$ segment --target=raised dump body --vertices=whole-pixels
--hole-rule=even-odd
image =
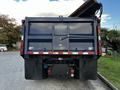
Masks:
[[[97,60],[101,53],[100,45],[99,26],[99,21],[96,17],[82,18],[76,18],[66,17],[68,18],[60,17],[26,17],[24,21],[23,22],[23,44],[21,50],[21,54],[25,61],[25,78],[28,79],[38,80],[39,79],[46,78],[49,76],[54,76],[73,77],[79,79],[96,79],[97,77]]]

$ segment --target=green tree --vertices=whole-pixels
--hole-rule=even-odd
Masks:
[[[117,30],[110,30],[107,35],[109,39],[113,39],[120,36],[119,35],[119,34]]]
[[[115,30],[111,30],[111,32],[110,30],[107,36],[108,36],[108,42],[109,46],[113,48],[113,50],[118,51],[116,52],[120,53],[120,35],[119,31]]]
[[[101,28],[101,36],[102,42],[102,46],[107,47],[107,42],[106,37],[108,33],[108,29],[106,28]]]
[[[21,26],[17,25],[14,18],[9,18],[9,16],[7,15],[0,15],[0,43],[2,43],[7,44],[9,48],[12,48],[14,43],[15,45],[17,41],[18,42],[20,39],[20,33],[21,35],[20,30]]]
[[[113,50],[118,52],[119,54],[120,52],[120,31],[118,30],[116,30],[112,29],[114,30],[109,30],[106,28],[102,28],[101,31],[101,36],[103,44],[101,44],[105,47],[111,47]]]

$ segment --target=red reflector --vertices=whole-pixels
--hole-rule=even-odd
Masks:
[[[72,52],[68,52],[68,54],[72,54]]]
[[[49,54],[53,54],[53,52],[49,52]]]
[[[102,53],[101,49],[99,49],[98,54],[101,55]]]
[[[94,54],[94,52],[88,52],[88,54]]]
[[[100,34],[101,33],[100,26],[98,26],[98,33]]]
[[[83,52],[78,52],[78,54],[83,54]]]
[[[30,51],[26,54],[32,54],[34,53]]]
[[[63,52],[59,52],[59,54],[63,54]]]
[[[21,40],[20,52],[21,56],[23,53],[23,40]]]
[[[48,69],[48,76],[51,76],[52,74],[52,68],[50,66]]]
[[[74,70],[72,68],[71,71],[72,75],[74,72]]]

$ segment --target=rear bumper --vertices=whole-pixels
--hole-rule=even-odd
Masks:
[[[58,54],[56,55],[52,54],[54,55],[48,54],[46,55],[42,54],[44,55],[40,54],[26,54],[21,56],[25,59],[23,60],[36,60],[40,59],[44,60],[57,61],[72,61],[77,59],[78,60],[96,60],[101,56],[98,55],[94,55],[96,54],[90,55],[91,54],[87,55],[71,55],[73,54],[69,55],[62,55]]]

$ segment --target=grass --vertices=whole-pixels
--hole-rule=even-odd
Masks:
[[[117,56],[117,58],[110,57],[106,56],[103,57],[102,56],[98,62],[98,71],[105,77],[114,85],[119,89],[120,89],[120,57]]]

